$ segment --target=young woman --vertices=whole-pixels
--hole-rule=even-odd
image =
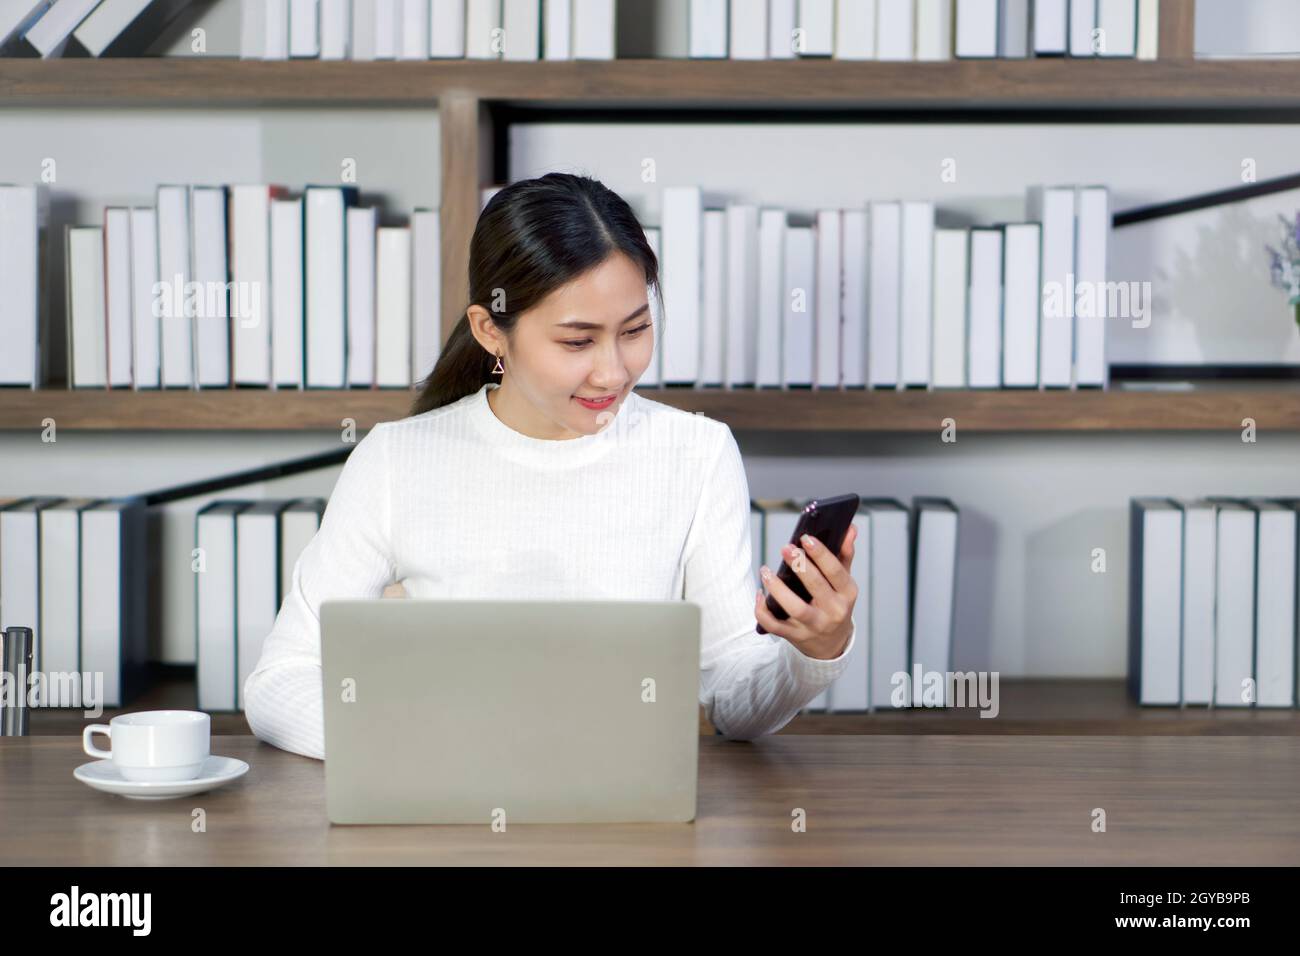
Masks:
[[[397,580],[411,598],[687,600],[701,605],[701,702],[711,723],[728,738],[749,739],[778,730],[841,673],[854,639],[853,532],[837,557],[811,538],[785,554],[813,596],[809,605],[764,568],[765,585],[791,618],[775,620],[752,580],[749,491],[739,451],[727,425],[644,398],[632,390],[656,351],[647,290],[659,293],[658,264],[629,205],[593,178],[552,173],[503,187],[480,214],[470,248],[470,306],[448,339],[408,418],[377,425],[359,442],[343,467],[318,530],[294,567],[292,585],[245,689],[245,715],[254,734],[278,748],[324,758],[318,607],[326,599],[375,598]],[[756,620],[772,635],[757,634]]]

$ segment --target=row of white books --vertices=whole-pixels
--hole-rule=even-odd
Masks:
[[[1210,705],[1218,707],[1295,707],[1297,702],[1297,529],[1300,498],[1281,498],[1212,496],[1198,499],[1136,498],[1130,500],[1129,686],[1132,697],[1142,705]]]
[[[189,4],[192,0],[0,0],[0,56],[141,56],[146,49]]]
[[[65,228],[67,364],[69,387],[151,388],[256,386],[282,388],[408,387],[431,370],[440,350],[440,217],[437,209],[416,209],[405,225],[382,225],[378,207],[360,205],[356,186],[310,186],[294,197],[282,186],[262,185],[160,185],[155,207],[106,207],[101,224]],[[42,306],[51,286],[40,247],[49,216],[47,186],[0,186],[0,334],[8,346],[0,357],[0,385],[40,385]]]
[[[205,562],[203,573],[196,576],[197,646],[196,667],[198,709],[210,712],[244,710],[243,685],[260,660],[263,643],[272,630],[284,597],[291,591],[296,560],[317,531],[326,503],[321,499],[221,500],[205,506],[196,515],[195,545]]]
[[[516,60],[607,60],[615,58],[615,0],[242,0],[240,56],[245,59],[317,58],[327,60],[420,60],[450,58]]]
[[[845,672],[805,707],[807,711],[849,712],[932,704],[922,700],[922,684],[909,680],[917,671],[945,674],[951,670],[957,567],[959,511],[949,499],[926,497],[913,497],[910,508],[895,499],[863,497],[852,525],[857,529],[851,573],[859,591],[854,608],[855,636]],[[755,499],[751,501],[751,536],[754,582],[759,583],[759,568],[764,563],[775,572],[782,563],[781,548],[789,542],[806,501],[790,499]],[[898,674],[909,674],[908,682],[899,681]],[[944,707],[953,703],[945,694]]]
[[[33,629],[33,671],[47,675],[45,686],[38,682],[30,692],[33,706],[79,707],[96,701],[107,707],[123,707],[146,688],[149,677],[150,582],[155,578],[158,565],[149,511],[139,498],[92,499],[39,496],[0,502],[0,629],[19,625]],[[93,675],[102,674],[102,687],[97,690],[89,684]]]
[[[1020,0],[690,0],[689,55],[694,58],[726,58],[746,60],[828,57],[847,60],[938,61],[960,58],[1023,58],[1033,56],[1096,56],[1156,59],[1159,0]]]
[[[1107,248],[1110,230],[1109,199],[1105,186],[1032,187],[1027,204],[1029,221],[970,228],[940,228],[930,201],[871,201],[861,208],[820,210],[808,221],[793,219],[786,210],[729,202],[724,209],[704,209],[699,187],[668,187],[663,190],[661,226],[645,232],[660,259],[664,315],[651,364],[639,384],[741,387],[891,388],[1104,387],[1108,381],[1105,350]]]
[[[149,665],[148,637],[162,599],[160,511],[134,498],[99,500],[84,498],[31,497],[0,504],[0,627],[27,626],[34,632],[33,669],[48,674],[104,674],[104,707],[123,707],[144,689]],[[296,560],[317,531],[326,502],[318,498],[215,502],[199,510],[189,544],[201,550],[177,557],[188,561],[196,607],[199,709],[214,711],[242,709],[242,684],[257,662],[285,595],[289,592]],[[91,700],[79,683],[71,694],[37,694],[36,706],[80,707]]]

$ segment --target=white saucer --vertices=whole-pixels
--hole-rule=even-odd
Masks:
[[[191,779],[171,781],[133,781],[124,779],[110,759],[96,760],[76,767],[73,772],[75,778],[95,789],[136,799],[153,800],[194,794],[221,786],[238,778],[248,771],[249,765],[244,761],[234,758],[211,755],[206,759],[198,776]]]

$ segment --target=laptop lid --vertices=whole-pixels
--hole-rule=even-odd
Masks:
[[[328,817],[332,823],[425,824],[688,822],[695,818],[697,773],[700,605],[681,601],[544,601],[377,599],[323,601],[321,607],[324,736]]]

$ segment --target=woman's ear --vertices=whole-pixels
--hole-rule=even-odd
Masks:
[[[500,334],[495,328],[488,311],[477,305],[472,305],[467,308],[467,318],[471,333],[481,346],[488,352],[495,355],[504,353],[504,343]]]

